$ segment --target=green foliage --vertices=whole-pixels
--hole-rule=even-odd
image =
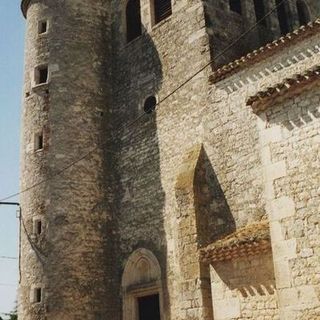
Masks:
[[[18,318],[17,311],[17,307],[15,307],[13,311],[5,315],[8,317],[8,320],[17,320]],[[2,320],[4,319],[0,317],[0,320]]]
[[[10,314],[9,315],[9,320],[17,320],[18,318],[17,314],[16,313],[12,313]]]

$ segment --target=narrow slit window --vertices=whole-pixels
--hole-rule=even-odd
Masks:
[[[42,223],[41,219],[36,219],[34,222],[34,234],[37,235],[41,235],[43,230],[42,229]]]
[[[140,9],[141,11],[140,4],[140,0],[129,0],[127,4],[126,13],[127,38],[127,42],[129,42],[140,36],[142,34],[141,21],[141,16]]]
[[[303,0],[297,0],[296,4],[297,8],[297,9],[299,20],[300,26],[305,25],[309,23],[311,19],[310,18],[310,14],[309,9],[305,1]]]
[[[266,26],[267,25],[266,20],[266,12],[265,7],[263,1],[264,0],[254,0],[254,5],[256,20],[259,24],[260,25]]]
[[[44,142],[43,136],[43,133],[42,132],[37,134],[36,133],[35,138],[34,147],[35,151],[40,150],[44,149],[43,148]]]
[[[47,32],[48,25],[47,21],[42,21],[40,22],[39,23],[39,34],[43,34]]]
[[[229,0],[229,4],[230,10],[237,13],[241,15],[242,11],[241,2],[241,0]]]
[[[35,288],[34,291],[35,289],[34,294],[34,302],[36,303],[40,303],[42,300],[42,289],[40,288]]]
[[[154,12],[155,24],[156,24],[170,16],[172,13],[172,7],[171,0],[154,0],[153,5],[154,3]]]
[[[288,15],[287,9],[288,10],[285,2],[281,0],[276,0],[277,10],[277,12],[279,23],[281,34],[284,35],[290,32],[290,29]]]

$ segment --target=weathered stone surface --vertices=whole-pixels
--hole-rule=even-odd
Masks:
[[[249,98],[297,74],[302,74],[320,63],[319,34],[310,32],[298,42],[287,39],[285,46],[226,76],[221,81],[210,84],[211,67],[190,78],[238,36],[256,21],[253,1],[243,0],[242,15],[231,11],[227,1],[172,0],[172,15],[155,25],[153,14],[153,1],[141,0],[142,35],[126,44],[125,2],[101,0],[25,0],[23,6],[27,20],[21,164],[21,189],[38,184],[21,196],[24,227],[22,231],[22,279],[19,296],[19,313],[22,320],[123,319],[137,319],[138,297],[158,293],[162,320],[237,320],[316,319],[320,312],[319,172],[320,98],[318,81],[286,96],[278,95],[257,115],[247,104]],[[200,262],[199,249],[262,219],[269,219],[272,249],[260,255],[225,261],[209,266]],[[280,35],[278,16],[275,12],[268,18],[267,29],[261,27],[213,62],[217,65],[226,63]],[[35,86],[35,68],[48,65],[49,74],[48,83]],[[154,113],[144,114],[144,101],[154,95],[159,103]],[[320,14],[320,1],[307,1],[312,19]],[[297,8],[290,1],[290,28],[298,26]],[[42,150],[35,150],[35,141],[42,133],[44,142]],[[38,35],[41,21],[48,21],[48,31]],[[37,234],[36,223],[42,221],[42,234]],[[275,2],[265,1],[266,9],[271,9]],[[36,302],[39,287],[42,291],[41,302]]]

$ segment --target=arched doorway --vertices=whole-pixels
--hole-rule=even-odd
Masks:
[[[163,294],[161,276],[161,269],[158,261],[152,252],[144,248],[140,248],[131,254],[127,262],[123,273],[122,280],[123,308],[123,320],[147,320],[151,319],[156,320],[165,320],[163,309]]]

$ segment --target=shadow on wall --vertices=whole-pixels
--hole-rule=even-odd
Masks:
[[[214,0],[204,0],[206,27],[209,38],[210,51],[213,62],[212,67],[215,69],[229,63],[262,46],[275,40],[301,26],[319,17],[320,11],[319,1],[313,0],[295,0],[288,3],[277,0],[246,0],[240,1]],[[232,45],[235,41],[237,45]],[[226,27],[226,20],[228,23]]]
[[[273,295],[276,290],[273,262],[271,253],[256,256],[243,258],[238,260],[229,260],[212,264],[214,270],[213,283],[221,281],[227,286],[229,290],[238,290],[243,298],[249,298],[255,296],[260,296]]]
[[[285,128],[289,131],[293,131],[293,130],[298,128],[302,128],[308,124],[320,118],[320,111],[319,107],[316,103],[308,104],[305,103],[306,99],[305,94],[303,94],[294,98],[290,98],[290,97],[283,102],[274,103],[273,109],[273,113],[266,111],[267,123],[270,126],[275,125],[280,125]],[[295,112],[291,112],[294,108]]]
[[[228,204],[223,191],[209,159],[203,147],[202,147],[196,168],[194,181],[196,216],[197,223],[198,241],[199,247],[205,246],[222,237],[235,231],[236,227],[235,221]]]
[[[167,271],[167,247],[164,226],[164,209],[165,195],[162,187],[161,180],[159,146],[157,131],[157,117],[155,112],[143,115],[144,111],[144,103],[148,97],[157,95],[161,87],[162,79],[162,64],[156,47],[152,39],[143,26],[141,35],[125,45],[120,38],[114,39],[113,86],[113,129],[117,134],[114,140],[114,148],[118,148],[119,154],[115,163],[117,170],[115,174],[114,205],[114,210],[118,226],[118,282],[120,290],[123,270],[129,258],[134,251],[142,248],[150,251],[160,263],[162,282],[161,286],[163,294],[162,299],[165,312],[163,319],[170,319],[167,283],[166,277]],[[120,19],[114,19],[114,34],[119,34],[121,29]],[[127,288],[121,288],[128,294]],[[149,286],[145,283],[144,290]]]

